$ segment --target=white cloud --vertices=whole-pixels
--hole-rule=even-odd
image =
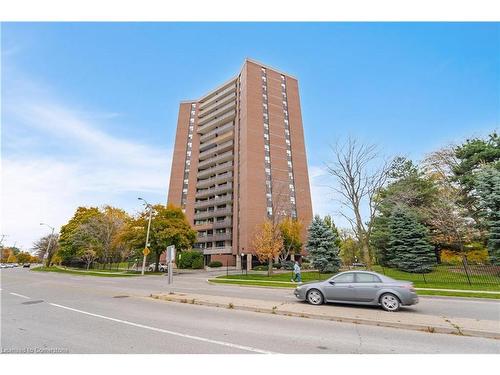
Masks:
[[[33,90],[30,95],[10,97],[3,104],[6,117],[3,121],[3,145],[8,151],[2,150],[2,234],[8,234],[5,244],[11,245],[15,242],[25,248],[31,248],[32,242],[49,230],[38,225],[42,221],[50,224],[57,229],[68,220],[79,205],[93,205],[114,204],[130,211],[140,208],[136,198],[141,195],[152,202],[165,202],[171,163],[171,151],[165,148],[151,146],[136,140],[131,140],[103,130],[103,126],[96,119],[108,119],[113,116],[95,114],[88,116],[70,108],[59,100],[35,94],[45,90]],[[14,145],[29,145],[33,147],[11,147]]]

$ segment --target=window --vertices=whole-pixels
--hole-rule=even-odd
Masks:
[[[340,275],[332,279],[335,283],[353,283],[354,281],[354,273],[346,273],[341,275]]]
[[[356,273],[356,282],[359,283],[380,283],[381,281],[378,277],[372,274],[366,273]]]

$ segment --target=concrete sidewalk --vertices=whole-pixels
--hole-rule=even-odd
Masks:
[[[313,306],[299,301],[292,303],[288,302],[268,301],[220,296],[203,295],[172,292],[168,294],[151,294],[152,298],[172,302],[192,304],[281,315],[371,325],[398,328],[436,333],[443,333],[500,339],[500,321],[480,320],[465,318],[448,318],[444,316],[424,315],[402,310],[396,313],[386,312],[381,309],[365,307],[353,307],[334,305]]]

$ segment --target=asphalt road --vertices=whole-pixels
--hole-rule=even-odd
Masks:
[[[168,303],[148,298],[149,293],[166,291],[166,278],[161,276],[121,278],[103,278],[62,274],[32,272],[26,269],[7,269],[1,271],[1,346],[3,352],[134,353],[367,353],[500,353],[500,340],[430,333],[264,314],[200,306]],[[175,280],[175,290],[180,291],[244,296],[248,298],[291,298],[290,291],[210,285],[205,282],[206,275],[178,275]],[[496,301],[465,301],[458,299],[425,299],[417,308],[427,311],[445,309],[446,305],[458,314],[468,310],[468,317],[484,315],[498,319],[499,305]]]

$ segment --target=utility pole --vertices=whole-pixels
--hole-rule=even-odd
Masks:
[[[143,251],[144,256],[143,257],[143,261],[142,266],[141,275],[144,275],[145,271],[146,258],[150,251],[148,247],[149,245],[149,238],[150,230],[152,215],[152,206],[144,199],[140,197],[137,199],[140,200],[144,201],[145,206],[149,209],[149,215],[147,232],[146,239],[145,247]]]
[[[51,230],[51,235],[50,235],[46,252],[44,256],[44,260],[45,259],[49,260],[49,255],[50,247],[54,233],[54,227],[51,226],[45,223],[40,223],[40,225],[44,225],[50,227],[52,231]],[[47,268],[49,265],[50,264],[46,264]]]

